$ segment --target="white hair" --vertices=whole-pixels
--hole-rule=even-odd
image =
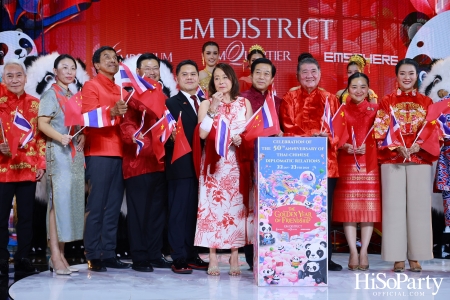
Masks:
[[[3,78],[5,68],[9,65],[16,65],[20,66],[23,70],[23,71],[26,76],[26,68],[23,62],[17,59],[11,59],[7,61],[6,61],[4,65],[3,70],[2,76]]]

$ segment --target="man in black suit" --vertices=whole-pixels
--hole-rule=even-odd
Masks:
[[[193,269],[206,270],[209,264],[200,259],[194,247],[194,240],[197,217],[198,199],[198,179],[195,172],[192,151],[171,163],[174,147],[174,140],[177,136],[173,136],[167,142],[165,146],[166,175],[168,180],[169,229],[169,242],[173,250],[171,255],[173,260],[172,270],[176,273],[185,274],[191,274]],[[199,74],[197,64],[191,60],[184,60],[178,64],[176,70],[177,82],[181,91],[176,96],[169,98],[166,102],[167,107],[175,118],[179,117],[180,112],[182,112],[182,122],[187,139],[192,147],[194,130],[198,122],[197,115],[198,108],[202,99],[199,99],[196,94],[199,83]]]

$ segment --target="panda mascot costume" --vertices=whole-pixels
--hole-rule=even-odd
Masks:
[[[24,63],[27,69],[27,82],[25,86],[25,92],[39,99],[43,93],[49,89],[55,81],[54,77],[53,68],[55,59],[59,56],[59,53],[55,52],[50,54],[41,56],[28,56],[24,59]],[[33,224],[33,238],[32,253],[40,255],[45,255],[47,246],[46,213],[47,211],[48,195],[46,185],[47,175],[45,174],[41,181],[37,183],[36,192],[36,202],[34,207]],[[77,93],[85,82],[89,79],[85,65],[80,59],[76,59],[77,67],[75,82],[69,85],[69,88],[73,94]],[[69,257],[77,256],[82,256],[84,252],[82,241],[71,242],[66,244],[66,252]]]
[[[441,152],[438,161],[434,165],[437,169],[436,174],[433,174],[434,184],[437,193],[432,193],[432,215],[434,254],[436,258],[450,259],[450,180],[446,178],[450,177],[450,138],[444,138],[444,145],[441,149]],[[434,61],[431,66],[431,70],[426,75],[420,86],[420,92],[430,97],[434,103],[450,99],[450,57],[443,59]],[[450,114],[444,114],[447,126],[450,127]]]

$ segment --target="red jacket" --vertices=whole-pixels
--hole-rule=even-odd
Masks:
[[[17,106],[19,112],[23,115],[32,126],[34,133],[33,139],[27,143],[23,149],[19,147],[17,154],[14,158],[0,154],[0,182],[7,182],[36,181],[36,169],[46,169],[45,148],[45,140],[37,128],[37,118],[39,106],[39,99],[24,93],[19,97],[10,91],[2,84],[0,84],[0,117],[4,126],[3,130],[6,131],[12,126],[15,111]],[[3,137],[0,133],[0,143],[4,142]]]
[[[86,137],[86,143],[84,149],[85,156],[122,156],[122,142],[120,136],[120,129],[118,123],[120,123],[122,117],[116,117],[114,126],[99,128],[86,127],[84,130]],[[108,106],[111,108],[121,99],[121,88],[108,78],[101,74],[97,74],[97,76],[85,83],[82,90],[82,113],[90,111],[102,106]],[[123,91],[123,95],[129,94],[124,89]]]
[[[150,132],[145,135],[143,140],[144,145],[137,157],[136,154],[137,144],[133,142],[133,136],[140,126],[142,118],[143,111],[147,110],[144,120],[144,124],[141,133],[145,133],[152,125],[156,123],[157,119],[150,116],[153,116],[148,113],[148,109],[138,101],[132,98],[128,103],[128,109],[120,126],[121,132],[121,138],[123,142],[123,173],[124,179],[148,173],[164,171],[164,163],[159,163],[153,151]]]
[[[316,133],[320,132],[322,124],[321,120],[324,113],[325,102],[328,97],[331,113],[334,116],[339,106],[336,96],[328,92],[321,88],[317,88],[309,94],[302,87],[294,91],[287,92],[283,99],[280,108],[280,125],[285,136],[296,136],[309,137]],[[339,177],[337,159],[337,151],[336,147],[338,138],[332,140],[330,136],[327,154],[328,160],[328,177],[332,178]]]
[[[428,97],[416,91],[409,93],[397,92],[385,96],[382,100],[376,117],[374,126],[375,138],[380,141],[384,140],[390,121],[390,106],[393,110],[396,118],[399,124],[401,133],[407,149],[410,148],[418,133],[422,127],[428,110],[428,106],[432,104],[432,100]],[[381,164],[391,163],[403,163],[404,158],[400,156],[396,150],[397,147],[386,147],[379,149],[378,154],[379,160]],[[438,158],[420,148],[420,151],[411,155],[411,162],[419,164],[430,164]],[[436,139],[436,143],[440,142]],[[401,139],[399,142],[402,143]]]

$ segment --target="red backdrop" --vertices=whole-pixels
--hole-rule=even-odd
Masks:
[[[394,64],[404,57],[407,49],[402,31],[402,22],[408,14],[415,11],[410,1],[365,0],[355,1],[346,0],[296,1],[289,0],[269,1],[198,1],[184,2],[178,1],[100,0],[76,17],[47,31],[45,35],[45,52],[68,53],[87,61],[89,69],[93,51],[102,45],[114,46],[122,56],[134,55],[145,52],[152,52],[173,62],[174,66],[183,59],[193,59],[201,66],[201,47],[204,42],[213,40],[220,44],[220,60],[232,64],[239,76],[249,73],[247,69],[243,73],[243,63],[250,45],[259,44],[267,51],[267,55],[278,68],[274,87],[281,96],[292,86],[298,85],[295,76],[298,55],[302,52],[310,51],[322,66],[322,80],[320,85],[332,93],[346,86],[346,64],[350,54],[359,53],[372,60],[371,68],[365,70],[371,80],[371,87],[381,96],[394,90]],[[34,39],[40,53],[42,48],[41,37]]]

